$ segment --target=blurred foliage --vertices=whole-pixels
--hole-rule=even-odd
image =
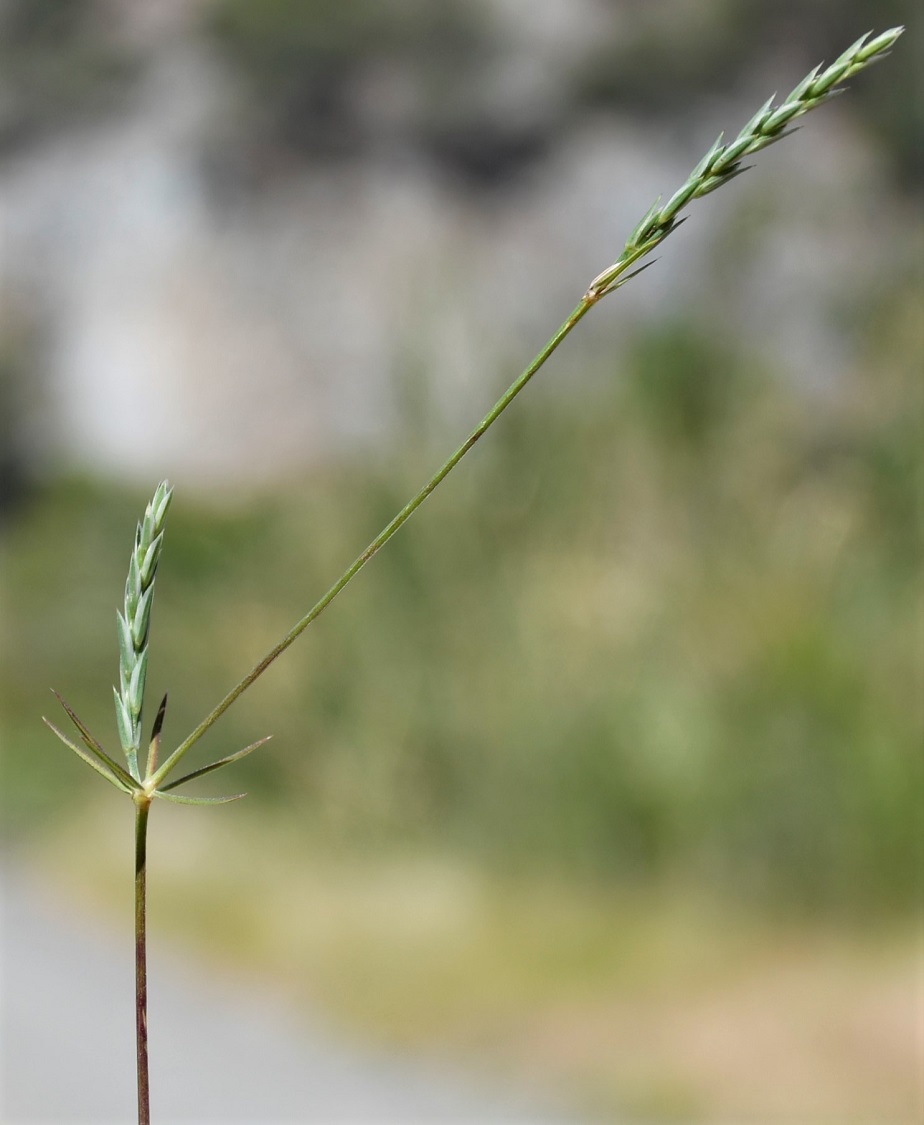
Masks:
[[[26,377],[31,368],[35,341],[25,325],[12,323],[0,327],[0,531],[10,511],[21,500],[28,487],[28,443],[23,433],[28,430],[23,420],[28,416],[27,402],[31,393],[34,397],[35,384]]]
[[[918,77],[922,34],[912,0],[888,0],[877,7],[874,21],[864,0],[829,0],[809,5],[790,0],[769,5],[757,0],[718,0],[694,5],[675,0],[640,6],[628,0],[601,0],[584,47],[546,60],[555,97],[521,99],[513,95],[483,100],[502,66],[510,61],[511,41],[491,5],[395,0],[301,4],[294,0],[275,0],[257,5],[241,0],[219,0],[208,9],[207,30],[244,82],[245,95],[237,109],[238,127],[309,156],[354,154],[379,142],[382,128],[365,84],[397,99],[402,135],[467,181],[481,187],[503,182],[544,155],[557,138],[593,109],[648,120],[702,112],[702,103],[741,85],[768,60],[780,54],[795,56],[793,81],[815,62],[830,61],[861,33],[903,23],[910,29],[890,68],[890,81],[857,83],[847,112],[862,115],[889,149],[896,172],[905,183],[920,188],[923,169],[919,144],[924,110]]]
[[[293,0],[271,0],[258,6],[243,0],[221,0],[210,13],[209,29],[246,82],[248,115],[291,149],[314,155],[345,155],[366,147],[372,142],[369,104],[356,94],[359,80],[371,72],[382,72],[414,87],[414,100],[430,120],[452,119],[483,67],[491,40],[483,18],[469,6],[455,1],[434,5],[421,0],[360,0],[346,5],[335,0],[306,5]]]
[[[111,41],[107,33],[107,19],[93,0],[9,0],[0,7],[0,68],[2,95],[0,99],[0,149],[12,147],[48,130],[71,126],[77,118],[94,116],[120,105],[128,84],[137,74],[137,62],[125,48]]]
[[[871,311],[866,356],[833,396],[815,400],[787,389],[749,357],[682,322],[639,340],[625,368],[584,378],[557,359],[553,386],[581,385],[569,399],[540,386],[526,396],[370,567],[204,741],[198,761],[272,732],[271,745],[239,765],[218,791],[249,790],[252,807],[295,815],[309,836],[359,850],[428,844],[514,872],[534,871],[619,884],[679,880],[737,897],[828,911],[908,908],[920,893],[924,596],[920,582],[924,477],[919,294],[896,291]],[[331,465],[277,496],[220,511],[179,492],[171,512],[154,610],[149,701],[170,689],[165,742],[173,745],[304,611],[415,489],[449,441],[423,440],[411,421],[403,438],[376,462]],[[3,543],[5,625],[2,676],[5,758],[3,816],[7,834],[29,833],[100,781],[59,747],[38,720],[55,709],[48,687],[60,689],[106,743],[114,742],[110,682],[116,674],[115,618],[135,524],[148,495],[73,479],[48,486],[20,513]]]
[[[865,31],[903,22],[909,29],[890,65],[890,80],[857,83],[846,112],[861,114],[884,142],[904,183],[920,188],[924,171],[919,146],[924,108],[918,76],[924,36],[913,0],[883,0],[872,19],[864,0],[824,0],[808,5],[789,0],[768,5],[756,0],[712,0],[694,5],[675,0],[640,6],[628,0],[601,0],[583,46],[541,59],[548,76],[542,97],[517,92],[506,79],[524,65],[517,55],[530,38],[512,35],[498,5],[418,0],[262,0],[211,0],[165,17],[172,34],[145,41],[132,5],[92,0],[6,0],[0,7],[0,146],[13,147],[44,133],[124,107],[127,94],[157,52],[170,49],[176,35],[215,46],[239,84],[239,97],[230,99],[225,128],[213,132],[205,159],[221,166],[221,177],[255,175],[254,165],[288,168],[284,155],[313,159],[362,155],[383,144],[416,147],[467,187],[483,188],[505,184],[542,157],[591,109],[640,119],[676,119],[678,112],[701,112],[702,101],[730,91],[777,54],[795,55],[794,79],[815,62],[830,58]]]

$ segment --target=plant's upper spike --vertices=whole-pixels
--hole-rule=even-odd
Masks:
[[[593,305],[637,260],[654,249],[666,234],[666,225],[659,225],[660,200],[649,211],[626,242],[620,256],[592,281],[583,298],[549,341],[448,459],[382,530],[307,613],[244,676],[173,751],[149,780],[157,786],[235,701],[278,659],[406,522],[514,400]],[[737,160],[769,143],[771,137],[762,131],[773,112],[774,94],[746,124],[731,145],[737,156],[722,160],[720,140],[701,163],[700,188],[697,195],[720,186],[745,170],[736,166]],[[848,49],[847,71],[812,71],[808,86],[803,82],[795,88],[802,93],[800,109],[804,113],[818,106],[833,85],[880,57],[903,31],[898,26],[868,42],[866,37]],[[778,118],[774,140],[790,132]]]
[[[673,194],[661,212],[660,218],[665,224],[671,221],[674,217],[696,194],[697,184],[695,178],[691,177],[684,185]]]
[[[694,180],[698,179],[706,173],[712,163],[723,147],[724,137],[724,130],[718,136],[709,149],[694,168],[690,175],[689,179]]]
[[[672,220],[671,224],[664,232],[663,236],[658,242],[663,242],[666,238],[672,234],[688,221],[689,216],[683,216],[683,217]],[[636,274],[641,271],[637,269]]]
[[[891,47],[903,33],[905,29],[903,25],[898,25],[881,33],[863,46],[858,53],[858,61],[865,63],[875,61],[884,56]],[[875,54],[876,59],[872,59]]]
[[[732,169],[748,150],[754,139],[751,135],[738,138],[724,147],[723,151],[713,164],[711,170],[714,175],[723,174]]]
[[[765,127],[768,132],[777,132],[791,120],[805,112],[805,106],[798,101],[785,102],[772,113],[765,123]]]
[[[776,94],[772,94],[762,106],[742,128],[739,133],[736,142],[747,137],[752,137],[759,125],[771,111]]]
[[[774,135],[762,135],[756,139],[754,143],[747,151],[747,155],[752,155],[781,141],[800,129],[802,126],[795,125],[791,125]],[[834,91],[833,94],[841,93],[843,91]]]
[[[634,270],[630,273],[622,277],[599,290],[599,296],[604,296],[615,291],[620,288],[630,280],[636,277],[658,261],[660,259],[653,259],[644,265]]]
[[[649,229],[653,221],[659,213],[662,197],[660,194],[639,222],[627,241],[627,246],[633,246],[650,233]]]
[[[801,100],[811,86],[821,69],[821,64],[814,67],[793,89],[784,100],[784,103]]]
[[[858,54],[863,46],[866,44],[872,34],[872,30],[869,30],[858,38],[852,45],[842,52],[826,70],[834,70],[842,64],[853,60],[854,56]]]
[[[720,176],[711,177],[705,181],[699,194],[701,197],[708,194],[749,170],[754,166],[750,165],[741,165]]]

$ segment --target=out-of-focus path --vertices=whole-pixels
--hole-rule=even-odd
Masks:
[[[351,1049],[253,989],[158,955],[153,949],[149,966],[152,1116],[159,1125],[207,1122],[406,1122],[564,1122],[564,1117],[545,1116],[528,1105],[528,1096],[507,1095],[415,1060]],[[0,1118],[7,1125],[44,1122],[126,1123],[134,1120],[133,957],[129,943],[66,910],[56,909],[49,894],[7,862],[0,870]]]

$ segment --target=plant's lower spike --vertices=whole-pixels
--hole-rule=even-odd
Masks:
[[[134,727],[132,719],[122,696],[117,689],[113,686],[114,701],[117,729],[130,772],[133,776],[138,773],[137,752],[134,746]]]
[[[138,758],[141,742],[141,725],[147,662],[147,649],[156,572],[163,545],[164,523],[173,493],[165,480],[159,484],[142,520],[137,526],[126,580],[123,612],[118,615],[120,688],[116,690],[115,708],[119,737],[131,774],[138,775]]]

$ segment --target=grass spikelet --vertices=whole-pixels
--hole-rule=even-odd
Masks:
[[[742,160],[788,135],[795,120],[840,92],[836,87],[872,63],[882,59],[904,31],[903,27],[895,27],[873,38],[868,33],[860,38],[826,69],[815,67],[778,106],[774,107],[775,95],[768,100],[747,123],[733,141],[724,145],[721,135],[664,207],[658,202],[643,218],[633,232],[618,259],[592,281],[585,295],[586,300],[594,302],[619,287],[620,279],[627,269],[658,246],[677,225],[677,213],[690,202],[723,186],[746,169],[740,165]]]
[[[120,739],[132,776],[140,780],[138,754],[141,743],[141,717],[148,658],[148,638],[156,572],[163,542],[163,529],[174,490],[164,480],[157,488],[137,528],[125,588],[124,611],[117,613],[118,622],[120,687],[114,690],[116,717]]]

